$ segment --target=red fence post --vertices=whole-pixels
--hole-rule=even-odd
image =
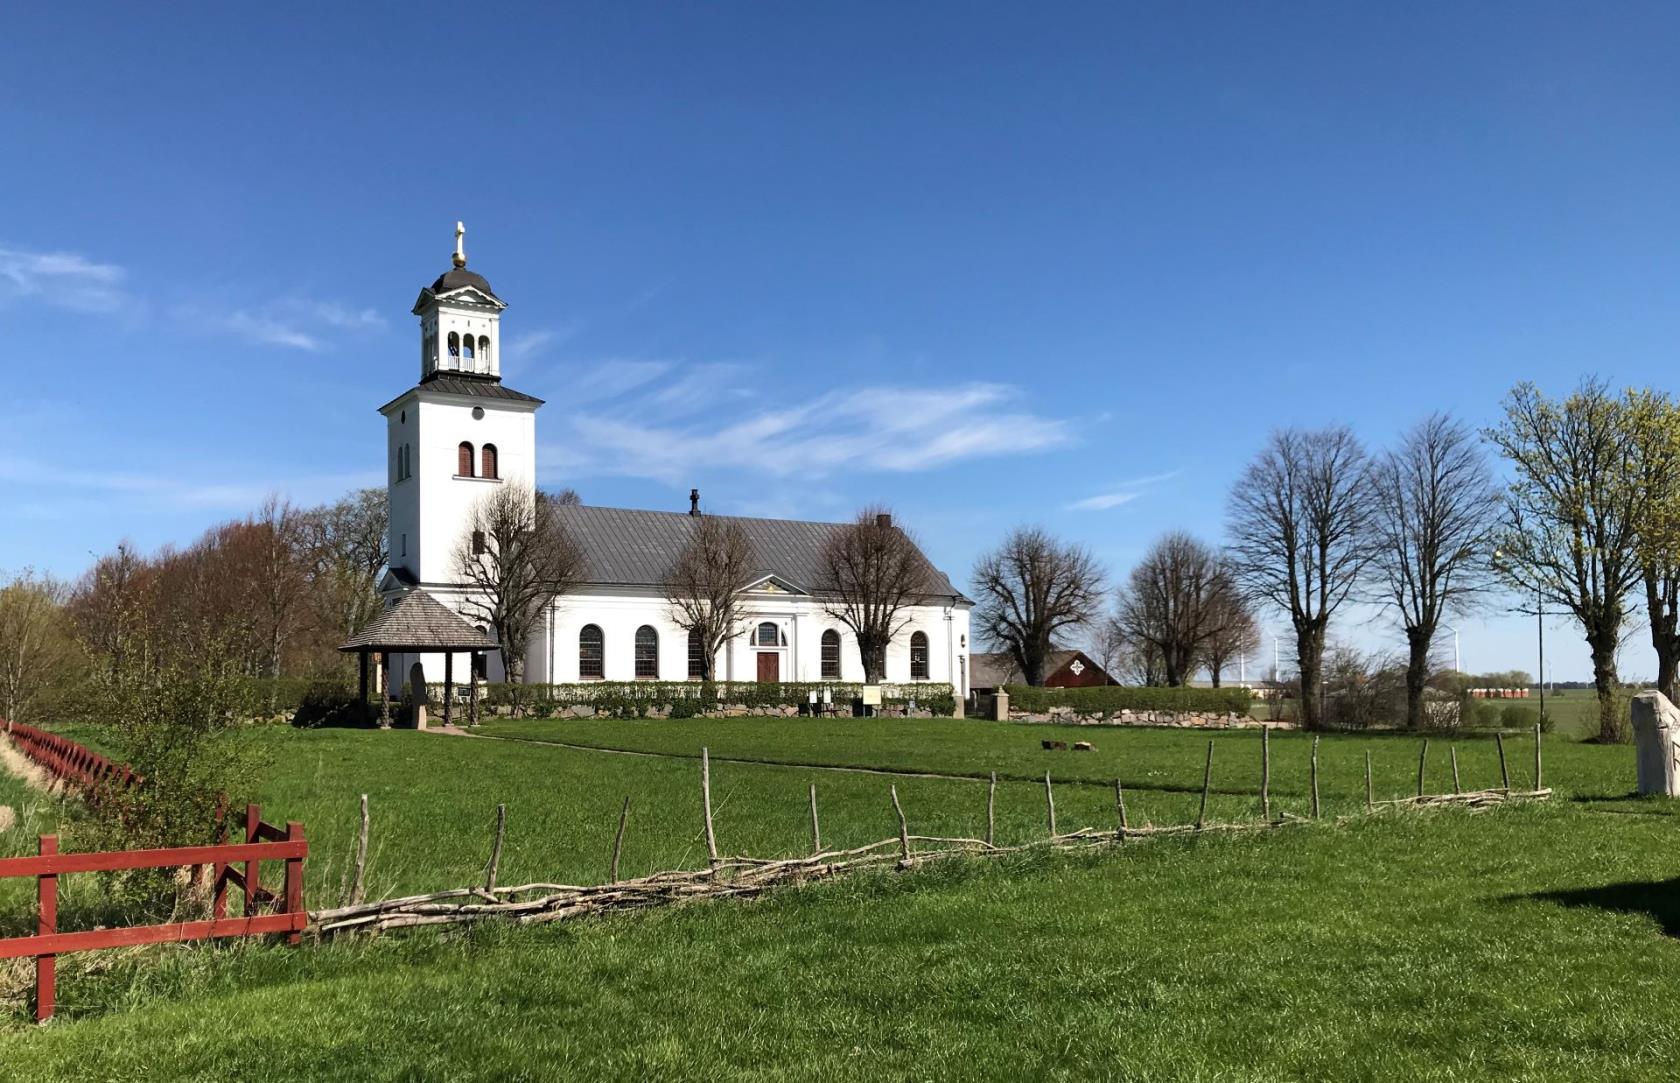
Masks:
[[[303,884],[303,857],[298,857],[286,858],[285,911],[292,914],[304,913]],[[287,823],[287,841],[292,842],[302,842],[304,838],[303,826],[300,822],[292,821]],[[301,930],[294,929],[288,936],[288,943],[292,945],[301,944]]]
[[[36,1022],[45,1022],[53,1018],[56,996],[56,953],[36,956]],[[37,935],[46,936],[56,933],[57,905],[57,875],[43,873],[38,878],[38,912]],[[57,835],[44,835],[39,837],[39,856],[49,856],[58,853]]]
[[[257,892],[259,887],[259,862],[255,859],[246,861],[244,869],[244,916],[248,918],[254,916],[256,909]],[[259,841],[258,829],[260,822],[260,805],[248,804],[246,812],[246,843],[255,843]]]

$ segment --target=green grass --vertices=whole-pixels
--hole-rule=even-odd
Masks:
[[[0,1063],[23,1079],[125,1078],[142,1062],[152,1078],[309,1078],[987,1077],[999,1074],[1179,1079],[1672,1078],[1676,1057],[1651,1021],[1680,1013],[1680,889],[1669,805],[1631,799],[1632,750],[1547,740],[1545,767],[1554,802],[1487,813],[1388,814],[1338,829],[1322,823],[1258,836],[1158,840],[1096,855],[974,863],[785,892],[755,904],[708,904],[556,927],[410,935],[289,950],[253,945],[154,951],[95,976],[65,965],[59,1024],[0,1032]],[[1052,771],[1061,826],[1113,824],[1112,777],[1123,777],[1134,822],[1193,819],[1208,736],[1184,731],[999,725],[985,722],[746,720],[506,722],[485,727],[503,741],[367,731],[248,730],[273,754],[260,796],[272,817],[304,820],[313,844],[308,885],[317,906],[339,892],[362,791],[373,797],[375,894],[459,885],[481,875],[496,801],[511,809],[502,880],[603,878],[620,800],[633,797],[626,875],[703,861],[696,750],[711,747],[719,836],[726,850],[769,855],[807,849],[806,784],[818,783],[826,843],[872,842],[895,830],[886,787],[896,783],[915,832],[972,834],[984,828],[985,773],[998,770],[1001,842],[1043,834],[1042,772]],[[1415,790],[1418,739],[1335,735],[1320,743],[1321,791],[1331,814],[1362,808],[1364,753],[1373,752],[1378,797]],[[1215,734],[1213,814],[1227,819],[1257,812],[1258,734]],[[1273,806],[1306,813],[1310,737],[1273,735]],[[1457,741],[1466,785],[1496,785],[1497,756],[1490,740]],[[734,757],[970,776],[933,780],[729,761]],[[1431,741],[1428,789],[1450,789],[1445,741]],[[1530,783],[1532,744],[1507,740],[1514,785]],[[1043,738],[1094,740],[1094,753],[1043,752]],[[549,740],[660,752],[654,757],[567,750]]]

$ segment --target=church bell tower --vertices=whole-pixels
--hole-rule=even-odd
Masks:
[[[421,359],[419,381],[380,409],[386,419],[388,439],[389,566],[388,591],[420,586],[445,601],[462,590],[455,558],[461,544],[471,544],[469,522],[474,506],[499,486],[515,485],[535,490],[535,414],[542,401],[501,384],[499,322],[505,306],[484,276],[467,268],[464,225],[457,222],[451,268],[422,290],[411,311],[418,319]]]

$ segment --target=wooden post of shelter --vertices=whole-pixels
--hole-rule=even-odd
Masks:
[[[445,660],[445,669],[444,692],[442,711],[443,725],[448,728],[452,723],[452,703],[454,692],[453,667],[453,652],[446,652],[444,656]]]
[[[390,651],[382,651],[380,667],[381,671],[381,677],[379,693],[380,703],[380,729],[391,729],[390,702]]]

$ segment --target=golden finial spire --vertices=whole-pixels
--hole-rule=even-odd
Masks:
[[[457,268],[463,268],[467,265],[464,250],[464,237],[465,231],[464,224],[458,220],[455,231],[456,243],[453,258],[453,266]]]

